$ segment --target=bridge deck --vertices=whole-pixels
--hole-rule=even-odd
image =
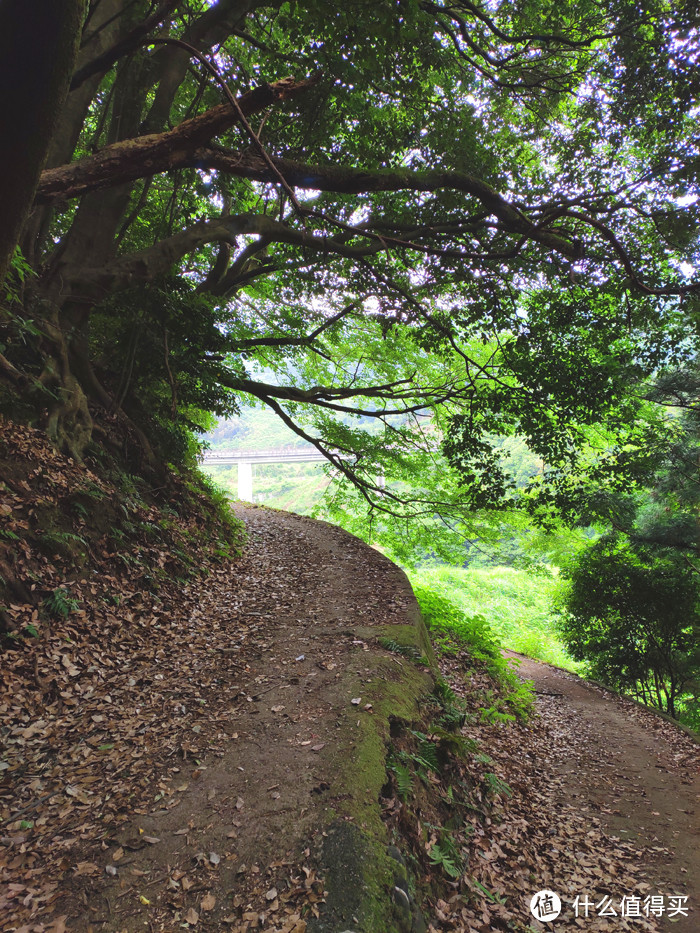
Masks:
[[[312,447],[286,448],[272,448],[255,450],[206,451],[202,459],[203,464],[229,464],[246,462],[251,463],[317,462],[327,460],[319,451]]]

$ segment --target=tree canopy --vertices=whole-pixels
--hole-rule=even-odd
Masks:
[[[388,516],[436,541],[440,531],[468,533],[483,512],[504,506],[515,496],[500,438],[518,435],[547,467],[530,491],[532,509],[545,523],[548,511],[576,499],[579,479],[596,470],[619,471],[649,441],[635,422],[646,401],[637,389],[651,374],[672,370],[696,354],[698,301],[697,15],[694,4],[651,0],[489,2],[412,0],[295,4],[269,0],[93,0],[87,6],[78,56],[66,103],[60,108],[31,213],[19,239],[22,255],[5,285],[0,338],[0,409],[44,426],[59,447],[77,457],[105,445],[130,450],[144,468],[186,455],[189,430],[203,424],[203,412],[233,413],[242,400],[256,399],[325,453],[338,478],[336,505],[364,504],[375,522]]]

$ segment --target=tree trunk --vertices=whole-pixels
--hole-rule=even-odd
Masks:
[[[69,86],[75,62],[85,9],[84,0],[2,0],[0,4],[0,137],[3,141],[4,166],[0,176],[0,201],[3,211],[0,227],[0,283],[5,278],[38,182]]]

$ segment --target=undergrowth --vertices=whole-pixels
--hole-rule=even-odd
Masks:
[[[484,694],[484,704],[481,711],[482,717],[489,722],[502,722],[517,719],[526,719],[531,711],[534,699],[531,684],[520,680],[515,671],[512,662],[503,657],[500,646],[487,620],[480,614],[468,615],[445,596],[426,586],[414,584],[414,590],[422,614],[437,650],[444,654],[455,654],[466,648],[476,664],[482,667],[493,681],[493,688],[486,688]]]
[[[554,603],[559,583],[554,575],[545,571],[538,574],[509,567],[480,568],[439,566],[422,568],[412,573],[412,581],[443,595],[468,615],[479,614],[486,617],[493,632],[503,646],[531,657],[582,674],[584,666],[569,655],[559,633]]]
[[[175,585],[183,585],[209,571],[211,565],[236,556],[243,549],[243,525],[234,517],[226,497],[210,480],[185,465],[165,467],[158,476],[132,473],[125,463],[105,450],[91,451],[82,464],[58,454],[43,433],[0,418],[0,512],[4,517],[0,542],[0,648],[20,648],[22,639],[34,638],[81,610],[86,619],[109,599],[136,592],[157,600]]]

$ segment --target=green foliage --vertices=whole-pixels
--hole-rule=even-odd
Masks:
[[[472,658],[481,663],[499,686],[499,694],[493,693],[487,697],[488,704],[482,711],[483,717],[492,721],[508,721],[516,717],[525,718],[530,714],[534,697],[529,683],[520,681],[512,667],[502,655],[496,638],[485,618],[479,615],[468,616],[443,595],[428,587],[414,583],[414,589],[423,617],[430,631],[460,646],[467,648]]]
[[[631,541],[617,532],[603,537],[580,556],[567,572],[569,586],[562,596],[561,630],[573,657],[587,660],[594,676],[678,717],[680,698],[689,693],[684,704],[697,710],[700,697],[700,587],[697,573],[680,552],[671,548]]]
[[[52,618],[57,619],[65,619],[80,608],[79,602],[71,596],[69,590],[62,588],[57,588],[48,596],[43,601],[42,605],[47,614]]]
[[[581,671],[584,666],[567,652],[557,626],[557,615],[554,604],[559,584],[557,575],[549,571],[536,573],[507,567],[477,568],[426,566],[414,572],[412,578],[414,582],[442,595],[467,615],[475,614],[488,619],[490,628],[503,646],[540,660],[574,671]]]
[[[569,581],[561,596],[563,632],[574,656],[585,658],[596,676],[645,702],[659,707],[697,728],[700,723],[700,620],[698,599],[700,595],[698,510],[700,493],[697,397],[700,383],[697,361],[680,366],[672,363],[660,369],[654,379],[639,386],[638,392],[657,407],[647,409],[638,430],[638,442],[624,451],[623,468],[636,479],[631,489],[614,482],[607,475],[591,476],[581,487],[595,517],[607,532],[600,540],[571,560],[565,571]]]
[[[492,660],[499,656],[499,647],[494,635],[486,619],[480,615],[468,616],[445,596],[426,586],[414,584],[414,590],[424,619],[429,630],[450,635],[460,642],[469,645],[475,656],[481,660]]]
[[[491,891],[482,884],[476,878],[471,878],[470,883],[483,895],[490,901],[493,903],[502,905],[506,903],[506,897],[502,894]],[[533,928],[528,927],[528,931]]]
[[[397,788],[401,800],[405,802],[411,795],[413,787],[413,782],[412,773],[408,766],[398,761],[389,760],[388,769],[394,774],[396,780]]]
[[[9,306],[20,301],[22,287],[27,279],[36,274],[24,256],[19,246],[16,245],[8,273],[1,285],[1,295],[2,301],[5,305]],[[3,351],[6,347],[0,346],[0,351]]]
[[[483,776],[483,781],[489,792],[494,795],[503,795],[508,797],[512,797],[512,791],[509,785],[499,777],[497,775],[487,771]]]
[[[412,734],[418,741],[418,752],[412,756],[413,761],[418,765],[419,769],[436,773],[440,772],[440,766],[437,745],[433,738],[419,731],[412,730]]]
[[[193,463],[200,447],[192,434],[211,426],[211,414],[222,416],[236,413],[238,408],[234,394],[219,382],[224,369],[223,361],[229,348],[222,324],[222,311],[184,279],[177,277],[164,277],[145,288],[137,286],[106,298],[95,310],[92,320],[92,340],[103,356],[106,380],[112,385],[115,396],[136,420],[148,428],[150,437],[164,459],[177,463]]]
[[[441,839],[433,844],[427,853],[431,864],[442,869],[447,876],[451,879],[456,879],[460,877],[464,869],[464,859],[458,850],[452,838],[449,833],[444,832]]]
[[[422,660],[422,654],[415,646],[411,645],[402,644],[390,638],[380,637],[377,642],[387,650],[393,653],[401,655],[415,661]]]

